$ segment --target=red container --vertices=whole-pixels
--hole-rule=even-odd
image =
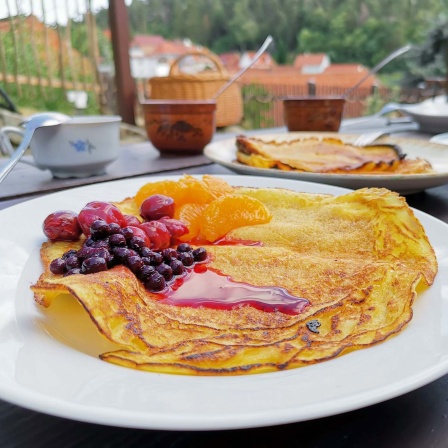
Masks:
[[[149,139],[156,149],[163,153],[194,154],[201,153],[206,144],[210,142],[215,131],[216,102],[211,100],[196,101],[194,100],[148,100],[141,103],[144,115],[146,131]]]
[[[295,131],[316,131],[337,132],[340,128],[345,100],[341,98],[305,97],[291,97],[283,100],[284,108],[284,122],[290,132]]]

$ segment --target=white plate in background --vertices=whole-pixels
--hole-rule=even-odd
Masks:
[[[388,136],[377,140],[377,142],[399,145],[408,158],[420,157],[429,161],[437,172],[425,174],[352,174],[317,173],[292,171],[285,171],[277,169],[259,168],[241,164],[236,159],[235,137],[223,140],[219,140],[206,146],[203,153],[215,162],[224,166],[237,173],[250,175],[274,177],[321,183],[353,189],[368,187],[384,187],[404,195],[418,192],[426,189],[440,186],[448,183],[448,148],[444,145],[424,140]],[[272,140],[285,140],[310,137],[320,137],[325,136],[338,138],[346,142],[352,142],[360,135],[339,133],[291,132],[278,134],[251,134],[250,137],[256,137],[267,141]]]

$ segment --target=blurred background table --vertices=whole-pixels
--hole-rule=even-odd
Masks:
[[[233,446],[262,447],[276,446],[280,443],[292,446],[327,448],[350,447],[377,448],[416,447],[446,448],[448,441],[448,374],[438,380],[405,395],[369,407],[338,415],[304,422],[261,428],[227,431],[212,431],[204,432],[139,430],[104,426],[73,421],[28,410],[0,400],[0,447],[121,447],[212,447],[216,448]],[[235,174],[201,155],[186,157],[159,157],[158,153],[148,142],[123,146],[120,159],[112,164],[105,175],[86,179],[52,179],[50,173],[20,163],[0,187],[0,209],[48,193],[78,186],[119,179],[150,175],[215,174]],[[448,223],[448,185],[407,196],[407,200],[410,205]],[[384,118],[367,121],[348,121],[343,123],[341,132],[356,133],[386,126]],[[414,124],[393,124],[389,129],[402,129],[402,136],[424,139],[429,139],[430,135],[418,133]],[[215,139],[235,137],[235,134],[216,134]],[[265,133],[282,132],[286,129],[262,130]]]

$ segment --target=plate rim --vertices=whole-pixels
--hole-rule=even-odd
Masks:
[[[29,389],[19,388],[19,391],[5,387],[4,383],[0,381],[0,398],[23,407],[55,416],[93,423],[134,428],[174,430],[212,430],[249,428],[302,421],[317,418],[333,415],[357,409],[393,398],[418,388],[439,378],[448,372],[448,359],[423,375],[419,375],[412,381],[403,382],[400,386],[387,384],[373,396],[369,390],[359,395],[349,403],[338,400],[324,411],[318,405],[308,406],[306,418],[300,417],[289,409],[277,410],[275,416],[264,411],[253,412],[251,416],[238,416],[238,422],[234,417],[214,419],[209,417],[205,423],[196,417],[177,415],[175,421],[170,421],[153,413],[145,414],[138,412],[96,407],[86,412],[86,406],[53,397],[46,397],[44,408],[42,401],[42,394]],[[161,179],[175,179],[182,176],[161,175],[141,178],[115,181],[75,188],[47,195],[22,203],[12,206],[0,212],[0,227],[2,223],[5,212],[12,213],[22,208],[26,210],[36,204],[46,202],[54,197],[78,192],[85,193],[92,190],[101,189],[113,183],[119,190],[120,185],[139,182],[154,181]],[[329,194],[342,194],[351,190],[333,186],[286,179],[277,179],[274,184],[294,184],[299,187],[304,184],[306,188],[313,189],[329,190]],[[414,210],[418,218],[442,227],[448,233],[448,225],[439,219],[418,210]],[[250,184],[257,180],[257,176],[225,175],[217,175],[229,181],[242,180],[244,186],[246,181]],[[154,376],[159,374],[144,372],[144,375]],[[367,400],[362,397],[366,394],[371,397]],[[0,337],[5,330],[0,327]],[[17,317],[15,313],[11,318],[15,321]],[[262,176],[259,181],[267,181]],[[4,375],[0,365],[0,374]],[[373,348],[362,350],[363,353]],[[275,375],[276,373],[259,375]],[[301,369],[291,369],[296,372]],[[200,419],[207,417],[203,414]],[[314,367],[310,366],[305,369]]]

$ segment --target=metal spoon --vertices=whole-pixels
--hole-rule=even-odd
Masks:
[[[225,84],[215,93],[212,99],[215,100],[243,74],[247,70],[259,59],[266,50],[270,44],[273,40],[272,36],[269,35],[265,40],[263,44],[254,56],[248,65],[244,67],[238,72]]]
[[[367,79],[371,76],[376,73],[388,63],[397,57],[416,47],[410,44],[408,44],[394,51],[381,61],[374,67],[362,78],[352,87],[346,90],[342,97],[345,98],[352,92],[357,88]]]
[[[41,127],[53,126],[61,124],[71,119],[72,118],[67,115],[55,112],[46,112],[44,113],[39,113],[32,115],[22,122],[21,125],[25,128],[25,132],[22,141],[17,149],[11,157],[8,163],[4,166],[0,172],[0,183],[4,180],[23,155],[28,147],[30,143],[35,130]]]

